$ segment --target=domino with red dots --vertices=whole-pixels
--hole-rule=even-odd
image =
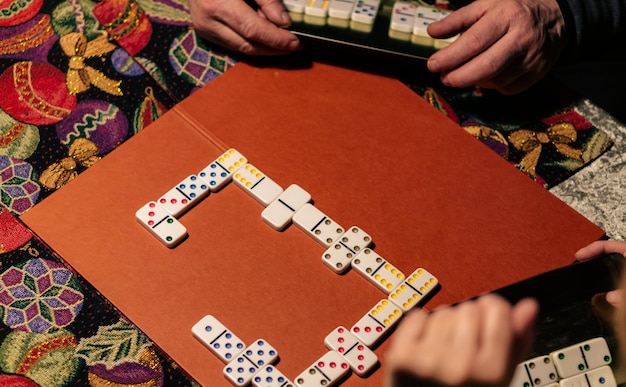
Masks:
[[[338,352],[350,365],[353,372],[362,377],[372,370],[378,363],[378,357],[371,349],[361,342],[343,326],[340,326],[324,338],[324,342],[327,348]]]
[[[385,334],[393,326],[400,320],[403,314],[402,310],[388,299],[384,299],[380,301],[357,322],[350,330],[358,339],[369,347],[374,346]]]
[[[235,172],[240,168],[247,163],[247,159],[239,152],[235,149],[231,148],[199,172],[197,175],[207,183],[211,192],[217,191],[229,182]]]
[[[389,299],[393,302],[405,312],[406,312],[417,305],[430,293],[435,289],[438,283],[437,278],[423,268],[418,268],[412,273],[397,287],[389,294]]]
[[[278,357],[277,350],[264,340],[258,339],[238,356],[227,364],[223,371],[225,377],[233,384],[237,386],[243,386],[249,384],[254,376],[260,369],[260,368],[273,363]]]
[[[371,249],[365,248],[352,260],[351,264],[353,269],[385,293],[388,294],[402,282],[405,278],[404,274],[394,266]]]
[[[350,367],[348,363],[340,354],[332,350],[322,356],[303,372],[294,379],[297,386],[301,387],[318,386],[329,386],[333,385],[350,372]]]
[[[192,327],[192,335],[203,344],[224,363],[228,363],[244,351],[246,346],[243,342],[212,315],[206,315]]]
[[[190,175],[158,199],[158,203],[174,217],[178,217],[190,208],[209,193],[209,188],[208,184],[196,175]]]
[[[415,22],[416,16],[416,12],[417,6],[409,2],[401,1],[396,1],[393,6],[390,24],[390,29],[402,32],[411,33]]]
[[[170,248],[181,242],[187,236],[187,230],[182,224],[160,205],[154,201],[150,201],[139,209],[135,214],[136,220],[163,244]]]

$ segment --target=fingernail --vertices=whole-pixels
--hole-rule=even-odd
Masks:
[[[435,59],[429,59],[427,65],[428,69],[432,72],[439,72],[440,70],[440,66],[437,60]]]
[[[283,11],[281,15],[281,18],[283,26],[289,26],[291,23],[291,19],[288,13],[289,12]]]
[[[296,39],[291,41],[290,41],[288,45],[288,49],[294,51],[299,49],[300,47],[300,42]]]

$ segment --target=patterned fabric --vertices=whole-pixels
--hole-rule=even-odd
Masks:
[[[78,176],[195,90],[221,75],[236,63],[236,55],[211,48],[200,40],[190,26],[189,8],[185,0],[31,0],[0,4],[0,201],[0,386],[41,386],[120,385],[146,386],[195,385],[194,381],[87,282],[16,218]],[[452,91],[436,86],[410,84],[412,88],[443,113],[540,184],[549,187],[563,180],[608,148],[610,143],[606,136],[571,108],[563,108],[513,124],[510,116],[505,120],[494,119],[475,107],[487,99],[479,90]]]

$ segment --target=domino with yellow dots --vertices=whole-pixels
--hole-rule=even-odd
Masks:
[[[311,16],[322,17],[322,18],[327,16],[328,12],[329,0],[309,0],[305,8],[304,13]]]
[[[401,319],[403,312],[400,308],[388,299],[384,299],[380,301],[355,324],[351,327],[350,332],[356,336],[359,340],[369,347],[375,345],[385,334],[393,326]]]
[[[198,173],[198,176],[207,183],[211,192],[215,192],[229,182],[234,172],[247,163],[247,159],[242,154],[236,150],[231,148],[222,155],[216,159]]]
[[[236,184],[260,203],[266,207],[276,199],[284,190],[279,185],[253,165],[248,163],[234,173],[233,180]]]
[[[352,260],[351,264],[352,268],[386,294],[390,294],[405,278],[404,274],[398,269],[375,252],[369,248],[365,248]]]
[[[402,309],[403,313],[407,311],[419,304],[422,300],[426,296],[435,289],[438,284],[437,278],[423,268],[419,268],[411,274],[397,287],[389,294],[389,300]]]

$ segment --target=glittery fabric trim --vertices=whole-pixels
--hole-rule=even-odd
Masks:
[[[32,66],[31,62],[20,62],[15,64],[13,71],[14,81],[14,85],[20,96],[27,105],[43,115],[53,118],[57,120],[61,120],[67,116],[71,111],[50,105],[45,99],[39,97],[35,91],[30,76],[30,71]]]
[[[60,337],[45,341],[30,349],[26,354],[16,369],[16,373],[21,374],[26,374],[40,358],[48,353],[58,349],[77,345],[76,339],[72,336],[67,336],[65,337]]]
[[[9,55],[24,52],[37,47],[55,35],[50,23],[50,18],[48,15],[44,15],[33,28],[25,32],[4,40],[0,41],[0,55]]]

